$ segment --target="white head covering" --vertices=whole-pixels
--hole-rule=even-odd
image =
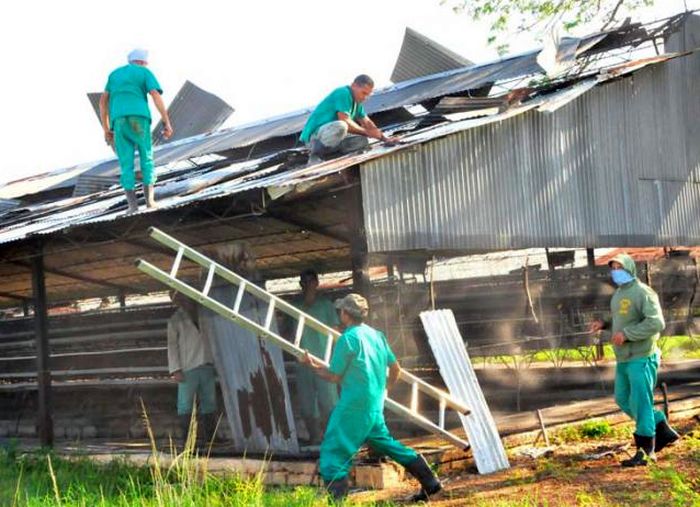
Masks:
[[[138,48],[131,51],[128,55],[128,62],[137,61],[141,61],[148,62],[148,52],[146,49]]]

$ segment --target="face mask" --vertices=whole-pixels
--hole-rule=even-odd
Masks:
[[[614,283],[619,286],[623,285],[634,280],[636,278],[626,271],[622,269],[612,269],[611,272],[611,277]]]

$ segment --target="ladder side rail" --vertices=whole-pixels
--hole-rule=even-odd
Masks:
[[[440,427],[420,414],[412,412],[404,406],[390,398],[385,398],[385,407],[393,412],[410,420],[420,427],[429,432],[439,435],[457,447],[466,451],[471,447],[467,441],[460,438],[445,429]]]
[[[219,302],[202,294],[199,290],[175,278],[144,260],[139,260],[137,264],[138,269],[221,315],[235,321],[240,325],[247,328],[253,332],[264,334],[283,350],[298,358],[305,354],[305,350],[296,346],[275,333],[266,329],[261,325],[241,315]],[[407,418],[428,431],[440,435],[452,443],[465,450],[469,448],[469,444],[446,430],[435,424],[423,416],[409,409],[387,397],[384,405],[390,410]],[[329,365],[323,359],[313,356],[324,364]]]

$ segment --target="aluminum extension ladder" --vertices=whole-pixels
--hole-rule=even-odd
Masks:
[[[140,258],[137,262],[138,269],[173,289],[183,294],[209,309],[268,340],[298,359],[306,353],[299,345],[306,326],[328,336],[323,358],[318,358],[328,366],[333,344],[340,335],[337,331],[298,309],[294,306],[273,295],[158,229],[151,226],[149,232],[150,238],[175,251],[175,258],[169,273]],[[471,411],[462,402],[446,392],[432,386],[421,379],[402,369],[399,379],[411,385],[411,398],[409,406],[405,406],[388,397],[385,401],[385,407],[430,432],[440,436],[457,447],[465,450],[469,449],[469,443],[445,428],[445,416],[447,407],[467,416]],[[268,304],[264,325],[259,324],[240,314],[239,309],[245,292],[264,301]],[[196,288],[178,279],[177,275],[183,258],[187,259],[207,270],[207,275],[202,289]],[[229,308],[208,295],[216,275],[238,287],[233,308]],[[294,341],[291,343],[270,329],[275,310],[280,311],[298,320]],[[437,424],[418,413],[418,397],[420,392],[439,402],[439,419]]]

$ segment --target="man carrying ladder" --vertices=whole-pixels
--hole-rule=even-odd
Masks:
[[[321,445],[320,458],[320,473],[331,495],[336,499],[346,496],[348,489],[348,475],[354,456],[363,444],[367,443],[377,453],[389,456],[400,464],[420,482],[421,489],[411,501],[423,501],[442,489],[442,485],[421,455],[394,439],[389,432],[383,416],[385,390],[397,381],[402,370],[383,334],[364,323],[368,313],[367,300],[358,294],[350,294],[335,303],[340,312],[340,318],[345,330],[336,343],[328,367],[307,352],[301,360],[323,379],[341,385],[340,398],[332,413]]]

